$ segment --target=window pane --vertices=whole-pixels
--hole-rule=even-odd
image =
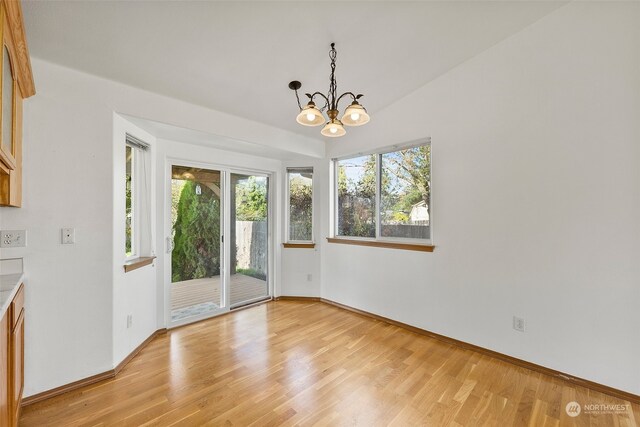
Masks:
[[[430,205],[430,145],[426,145],[381,155],[381,170],[382,174],[381,189],[381,211],[380,215],[381,223],[380,231],[383,237],[390,237],[424,239],[430,239],[429,209]]]
[[[289,241],[312,241],[312,172],[289,172],[288,176],[289,194]]]
[[[133,161],[134,149],[127,145],[126,148],[126,193],[126,213],[125,236],[125,250],[126,256],[130,256],[134,253],[133,240],[133,198],[134,196],[132,191],[133,187]]]
[[[337,235],[343,236],[366,237],[375,237],[376,226],[375,215],[376,208],[375,204],[376,192],[376,155],[369,155],[337,161],[337,186],[338,200],[337,204],[338,214],[337,222],[338,226]]]

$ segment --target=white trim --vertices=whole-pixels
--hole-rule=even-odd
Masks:
[[[330,195],[332,214],[330,216],[332,224],[330,224],[330,235],[333,237],[338,236],[338,214],[337,210],[338,202],[338,193],[337,189],[338,177],[338,169],[336,166],[337,161],[330,161],[330,180],[333,182],[330,182]]]
[[[344,155],[329,159],[333,162],[336,161],[345,160],[358,157],[365,156],[373,154],[384,154],[397,151],[408,149],[431,144],[431,137],[427,137],[411,141],[406,143],[390,145],[371,150],[364,151],[346,155]]]
[[[376,167],[375,171],[376,177],[375,196],[374,200],[375,224],[375,235],[378,239],[381,235],[381,197],[382,175],[382,154],[378,153],[376,156],[375,163]]]
[[[230,224],[231,212],[230,182],[229,173],[221,170],[221,194],[223,198],[221,221],[221,246],[222,250],[221,259],[222,257],[221,268],[222,288],[221,290],[222,294],[221,298],[226,311],[230,310],[230,253],[231,249],[230,242],[231,228]]]

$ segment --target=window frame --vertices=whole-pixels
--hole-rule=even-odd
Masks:
[[[382,165],[382,155],[413,148],[424,146],[431,145],[431,137],[403,144],[389,146],[366,152],[361,152],[350,155],[342,156],[331,159],[332,176],[331,190],[333,193],[331,210],[333,210],[331,232],[330,240],[341,240],[358,242],[358,241],[371,243],[380,242],[382,246],[391,247],[393,243],[415,246],[433,247],[433,232],[432,209],[433,205],[432,188],[430,184],[429,211],[429,228],[430,238],[426,239],[402,237],[389,237],[381,236],[381,187]],[[338,234],[339,224],[339,215],[338,211],[339,205],[338,198],[339,196],[337,187],[339,166],[338,168],[338,162],[345,160],[367,156],[375,154],[376,166],[375,223],[375,237],[347,236]],[[432,150],[430,150],[429,161],[431,176],[429,182],[432,183],[433,169],[433,165],[432,161],[433,157]]]
[[[315,217],[314,213],[315,207],[314,198],[315,200],[314,179],[314,168],[309,166],[310,167],[287,167],[285,175],[285,184],[286,188],[285,193],[285,207],[286,211],[285,216],[285,239],[284,241],[285,245],[304,245],[315,244],[315,228],[314,223]],[[290,197],[290,173],[301,173],[294,171],[306,169],[311,170],[312,179],[311,190],[311,240],[297,240],[291,239],[290,232],[290,214],[291,210]]]
[[[139,227],[140,223],[139,192],[138,184],[139,178],[139,171],[137,158],[141,150],[133,144],[126,142],[125,145],[125,178],[126,176],[126,148],[130,148],[132,156],[131,159],[131,254],[127,256],[126,249],[126,234],[125,237],[125,260],[127,261],[138,258],[141,255],[139,254],[141,239]],[[125,216],[126,214],[126,187],[125,189]],[[125,219],[125,234],[126,232],[126,217]]]

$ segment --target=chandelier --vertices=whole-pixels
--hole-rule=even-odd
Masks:
[[[365,108],[359,104],[358,100],[364,95],[361,94],[355,95],[351,92],[346,92],[336,98],[337,85],[335,76],[336,60],[337,53],[335,47],[335,43],[331,43],[331,48],[329,55],[331,62],[331,70],[329,91],[326,96],[320,92],[311,93],[305,93],[310,100],[304,108],[301,106],[298,91],[302,85],[300,81],[293,81],[287,86],[295,92],[300,112],[295,120],[303,126],[317,126],[325,124],[320,134],[329,137],[339,137],[346,134],[345,126],[358,126],[363,125],[369,122],[370,118]],[[338,105],[343,97],[350,96],[353,102],[346,108],[342,117],[338,119],[339,114]],[[322,98],[325,104],[321,109],[318,109],[313,99],[318,96]],[[328,117],[328,120],[322,115],[325,110]]]

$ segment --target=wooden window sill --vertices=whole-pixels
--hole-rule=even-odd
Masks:
[[[428,252],[433,252],[435,247],[434,245],[430,245],[406,243],[385,241],[364,240],[343,238],[327,238],[328,243],[334,243],[351,245],[355,245],[386,248],[417,251]]]
[[[286,248],[293,248],[304,249],[315,248],[315,243],[283,243],[283,247]]]
[[[125,273],[132,271],[153,263],[157,256],[151,256],[149,257],[141,257],[133,259],[126,261],[124,265],[124,269]]]

